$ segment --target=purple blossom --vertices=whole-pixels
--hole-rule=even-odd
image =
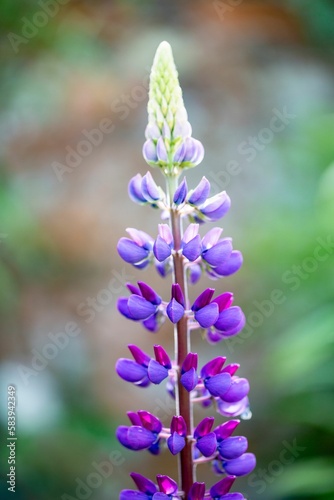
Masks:
[[[136,346],[131,343],[128,347],[130,351],[133,356],[134,360],[124,358],[120,358],[117,362],[115,368],[117,373],[123,380],[134,383],[143,387],[145,387],[150,384],[150,379],[148,377],[148,367],[151,360],[150,356]]]
[[[210,498],[214,500],[245,500],[242,494],[238,493],[228,493],[236,478],[236,475],[229,475],[211,487],[210,492]]]
[[[159,224],[159,234],[155,242],[154,241],[153,251],[156,258],[159,262],[165,261],[171,254],[173,246],[173,237],[170,229],[167,224]]]
[[[187,259],[192,262],[196,260],[201,254],[201,239],[198,233],[199,228],[199,224],[190,224],[186,230],[183,236],[181,244],[182,252]]]
[[[156,360],[151,359],[148,365],[148,376],[150,381],[155,384],[159,384],[168,377],[168,372],[172,367],[170,358],[162,346],[158,345],[155,345],[154,348]]]
[[[231,375],[227,372],[223,370],[223,366],[227,358],[221,357],[217,357],[205,364],[201,371],[201,375],[205,387],[210,394],[215,397],[221,397],[227,392],[231,385]]]
[[[129,319],[136,321],[142,321],[142,324],[149,330],[154,332],[157,331],[160,325],[163,320],[164,314],[161,308],[159,307],[162,301],[160,296],[148,285],[143,282],[138,282],[138,288],[130,284],[126,285],[132,294],[129,298],[123,297],[119,298],[117,305],[119,312]]]
[[[174,456],[181,451],[184,447],[186,443],[187,430],[185,422],[183,416],[174,416],[172,419],[170,428],[171,434],[167,440],[167,444],[170,451]]]
[[[123,237],[119,241],[117,245],[117,249],[119,254],[123,260],[137,267],[142,268],[146,267],[149,263],[151,258],[154,240],[146,233],[142,231],[132,228],[128,228],[127,231],[132,239]]]
[[[177,206],[181,205],[185,201],[188,191],[187,183],[185,177],[176,190],[173,197],[173,201]]]
[[[248,474],[253,471],[256,465],[256,459],[254,453],[243,453],[238,457],[230,460],[220,459],[216,459],[213,463],[213,468],[216,473],[221,474],[225,473],[226,474],[237,476],[243,476]]]
[[[203,204],[205,202],[209,195],[210,191],[210,182],[205,178],[207,177],[203,177],[197,187],[193,190],[189,192],[188,199],[188,203],[192,205],[199,206]]]
[[[214,432],[210,432],[212,428],[214,421],[214,417],[205,417],[197,426],[194,431],[194,437],[196,440],[196,446],[201,453],[206,457],[209,457],[214,454],[216,450],[217,444],[216,436]]]
[[[149,204],[153,206],[157,206],[157,202],[161,200],[163,196],[163,190],[157,186],[150,172],[147,172],[143,178],[139,173],[131,179],[129,183],[128,190],[129,196],[131,199],[133,201],[140,204]]]
[[[240,422],[239,420],[230,420],[221,425],[217,427],[214,431],[216,435],[218,445],[217,449],[219,453],[219,459],[224,460],[229,460],[233,459],[238,458],[247,451],[248,445],[247,439],[243,436],[231,436],[231,435]]]
[[[245,324],[245,317],[240,307],[236,306],[231,306],[233,302],[233,293],[227,292],[217,297],[212,301],[217,303],[219,312],[217,319],[213,325],[207,330],[207,337],[210,342],[215,343],[220,341],[228,337],[235,335],[241,331]]]
[[[157,475],[157,480],[158,486],[150,480],[137,473],[131,473],[130,475],[137,486],[138,490],[123,490],[120,494],[119,500],[155,500],[178,499],[177,493],[178,487],[176,482],[168,476],[162,475]]]
[[[116,435],[121,444],[128,449],[136,451],[139,450],[148,449],[151,453],[155,454],[159,453],[159,434],[162,428],[162,425],[159,419],[147,411],[140,410],[137,413],[133,412],[126,412],[133,426],[120,426],[117,428]]]
[[[171,322],[175,324],[180,321],[184,314],[185,309],[185,305],[184,298],[181,288],[178,283],[172,285],[171,301],[167,304],[166,312]]]
[[[189,393],[197,386],[198,380],[197,369],[198,357],[197,353],[190,353],[186,357],[182,365],[181,370],[181,375],[180,380],[182,384]]]

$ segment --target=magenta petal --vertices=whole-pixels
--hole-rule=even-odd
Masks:
[[[171,428],[171,433],[175,432],[184,437],[186,436],[187,432],[186,424],[184,418],[181,416],[173,416],[171,423],[170,430]]]
[[[214,422],[214,417],[205,417],[197,426],[194,431],[194,437],[197,438],[201,437],[207,434],[211,431],[212,426]]]
[[[166,494],[168,495],[172,495],[178,491],[178,486],[176,482],[169,477],[164,475],[157,475],[157,482],[159,486],[161,492]]]
[[[149,364],[148,367],[148,371],[147,373],[149,378],[151,382],[155,384],[159,384],[165,379],[168,377],[168,370],[154,359],[151,359]]]
[[[167,353],[163,347],[159,345],[154,345],[154,350],[156,359],[158,363],[159,363],[166,368],[169,369],[171,368],[171,361]]]
[[[230,257],[233,248],[231,240],[227,238],[222,240],[215,245],[209,249],[202,252],[202,258],[212,266],[217,266]]]
[[[193,191],[190,196],[188,200],[189,203],[195,205],[199,205],[203,204],[206,200],[210,192],[210,183],[204,176],[198,185]]]
[[[181,287],[180,286],[178,283],[172,285],[172,298],[175,298],[177,302],[179,302],[183,307],[184,305],[184,298]]]
[[[132,472],[130,475],[133,480],[137,486],[138,490],[144,493],[152,495],[157,491],[157,488],[155,484],[150,480],[141,475],[142,474]]]
[[[193,368],[196,370],[197,370],[198,359],[198,355],[197,353],[193,353],[189,352],[185,358],[181,368],[181,373],[187,372],[189,370]]]
[[[227,438],[231,436],[231,435],[239,424],[241,422],[238,420],[231,420],[222,424],[213,430],[216,434],[218,442],[219,441],[220,441]]]
[[[184,243],[182,248],[182,252],[185,257],[191,262],[195,261],[201,254],[201,239],[199,235],[197,235],[191,240],[187,243]]]
[[[208,378],[204,380],[205,387],[209,391],[212,396],[216,397],[220,397],[225,396],[225,394],[231,385],[231,376],[227,373],[221,373]]]
[[[192,391],[196,386],[198,382],[198,376],[195,369],[191,367],[191,369],[181,375],[180,380],[181,383],[185,388],[188,392]]]
[[[117,361],[115,369],[118,375],[123,379],[129,382],[135,383],[141,381],[145,377],[147,373],[147,369],[141,365],[140,365],[135,361],[129,359],[121,358]]]
[[[215,289],[211,288],[207,288],[199,295],[193,304],[191,308],[194,312],[200,309],[210,303],[212,297],[215,291]]]
[[[180,304],[173,298],[169,304],[167,306],[166,311],[169,318],[172,323],[176,324],[183,317],[184,313],[184,307]]]
[[[139,416],[143,427],[155,433],[159,433],[162,429],[162,425],[159,419],[155,416],[149,412],[142,410],[141,410],[137,412]]]
[[[228,493],[236,478],[235,476],[228,476],[223,479],[211,487],[210,492],[211,497],[213,498],[217,498]]]
[[[215,375],[220,372],[226,360],[226,357],[219,356],[211,360],[202,367],[201,373],[201,377],[204,378]]]
[[[147,367],[151,357],[135,345],[129,343],[128,348],[130,351],[136,362],[142,365]]]
[[[244,397],[248,395],[250,388],[248,380],[244,378],[234,377],[233,379],[232,377],[232,382],[229,389],[227,391],[223,396],[224,401],[232,403],[237,402],[244,398]]]
[[[128,410],[127,415],[129,419],[132,424],[132,425],[141,426],[142,424],[139,416],[138,413],[130,411],[129,412]]]
[[[202,500],[204,499],[205,489],[205,483],[194,482],[190,490],[188,498],[190,500]]]
[[[171,436],[167,439],[167,444],[170,451],[173,455],[175,455],[181,451],[184,447],[186,443],[185,438],[174,431]]]
[[[223,466],[227,474],[231,474],[237,476],[242,476],[248,474],[255,468],[256,464],[256,459],[254,454],[250,453],[245,453],[238,458],[226,461],[223,461]]]
[[[196,320],[200,325],[201,327],[206,328],[207,328],[213,325],[217,320],[219,315],[219,311],[218,306],[216,303],[211,303],[206,306],[205,306],[201,309],[195,312],[194,316]]]
[[[154,241],[153,251],[156,258],[159,262],[162,262],[168,258],[171,254],[171,247],[166,242],[159,234],[158,236],[155,242]]]
[[[198,439],[196,445],[200,452],[206,457],[208,457],[214,454],[216,450],[217,445],[216,436],[214,432],[211,432]]]
[[[218,446],[218,450],[221,457],[225,459],[234,459],[239,457],[247,451],[248,446],[248,442],[246,437],[242,436],[233,436],[223,440]]]
[[[145,249],[141,246],[140,246],[129,238],[122,237],[119,241],[117,245],[117,250],[122,259],[126,262],[133,264],[138,263],[147,258],[149,254],[149,250]]]
[[[148,301],[152,303],[152,304],[159,305],[161,302],[161,298],[150,286],[143,282],[138,282],[138,285],[143,297]]]
[[[131,315],[131,319],[139,320],[143,320],[148,319],[151,315],[155,313],[156,309],[156,306],[148,301],[142,297],[136,295],[132,295],[128,300],[128,303],[127,303],[130,315]]]
[[[223,367],[225,368],[221,371],[229,373],[232,377],[235,374],[238,369],[239,369],[240,365],[236,363],[232,363],[234,364],[230,364],[225,367]]]

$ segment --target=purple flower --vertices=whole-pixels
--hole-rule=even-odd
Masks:
[[[198,357],[197,353],[191,353],[190,351],[187,355],[182,365],[181,370],[181,374],[180,381],[187,391],[190,392],[195,388],[198,382],[198,376],[196,371],[197,369]]]
[[[127,231],[132,239],[124,237],[120,239],[117,245],[117,249],[119,254],[123,260],[137,267],[142,268],[146,267],[149,264],[152,253],[153,244],[154,240],[149,235],[142,231],[132,228],[128,228]]]
[[[128,190],[129,196],[134,202],[142,204],[150,204],[153,206],[157,206],[157,203],[162,199],[163,195],[162,189],[157,186],[150,172],[147,172],[143,178],[139,173],[131,179],[129,183]]]
[[[214,431],[216,435],[218,445],[217,449],[219,453],[219,459],[224,460],[229,460],[233,459],[238,458],[247,451],[248,445],[247,439],[243,436],[231,436],[231,435],[240,422],[239,420],[231,420],[217,427]]]
[[[181,451],[184,447],[186,443],[187,430],[185,422],[183,416],[174,416],[172,419],[170,428],[171,432],[171,436],[167,440],[167,444],[170,451],[174,456]]]
[[[198,209],[203,219],[207,221],[216,221],[222,218],[229,210],[231,205],[231,201],[229,197],[225,191],[223,191],[214,196],[207,199],[202,205],[198,207]]]
[[[213,268],[208,271],[209,276],[215,279],[226,276],[229,276],[237,272],[241,267],[243,263],[243,258],[241,252],[237,250],[233,250],[227,259]]]
[[[201,375],[205,387],[212,396],[217,397],[222,397],[227,392],[231,385],[231,375],[227,372],[223,370],[223,366],[227,358],[221,357],[217,357],[205,364],[201,371]]]
[[[201,163],[204,157],[204,148],[201,142],[191,137],[186,138],[184,143],[185,147],[184,155],[183,157],[181,166],[186,167],[190,166],[193,167]]]
[[[133,426],[119,426],[116,432],[116,435],[121,444],[128,449],[137,451],[138,450],[148,449],[152,453],[156,454],[159,453],[159,434],[162,428],[162,425],[159,419],[147,411],[140,410],[137,413],[133,412],[126,412]]]
[[[208,288],[201,293],[197,298],[193,304],[191,308],[193,310],[195,319],[199,324],[202,328],[208,328],[213,325],[217,321],[219,314],[219,309],[218,305],[216,301],[211,302],[211,300],[215,290],[211,288]]]
[[[138,282],[138,288],[130,284],[126,285],[132,294],[129,298],[123,297],[119,298],[117,305],[119,312],[129,319],[136,321],[142,321],[143,325],[149,330],[155,332],[159,327],[163,319],[164,315],[160,307],[161,302],[161,297],[148,285],[143,282]]]
[[[256,465],[256,459],[254,453],[243,453],[237,458],[229,460],[221,459],[223,460],[215,460],[213,464],[214,471],[219,474],[223,474],[224,473],[236,476],[243,476],[248,474],[253,471]]]
[[[181,288],[178,283],[172,285],[172,289],[171,300],[167,306],[166,312],[170,320],[174,324],[181,320],[184,314],[185,309],[185,305],[184,298]]]
[[[206,457],[209,457],[215,453],[217,445],[216,436],[214,432],[210,432],[214,421],[214,417],[206,417],[198,424],[194,431],[194,437],[196,440],[196,446],[201,453]]]
[[[207,337],[210,342],[215,343],[220,341],[225,338],[235,335],[242,330],[245,324],[245,317],[240,307],[236,306],[231,307],[233,300],[233,293],[227,292],[220,295],[212,301],[217,303],[219,311],[217,319],[211,327],[207,331]]]
[[[178,487],[176,482],[168,476],[162,475],[158,475],[157,478],[159,489],[152,481],[137,473],[131,473],[130,475],[135,483],[139,491],[133,490],[123,490],[120,494],[119,500],[155,500],[178,499],[177,493]]]
[[[171,254],[173,246],[173,237],[170,229],[167,224],[159,224],[159,234],[155,242],[154,241],[153,251],[156,258],[159,262],[165,261]]]
[[[149,385],[150,381],[148,377],[148,367],[151,360],[150,356],[136,346],[131,343],[128,347],[130,351],[133,356],[134,360],[129,359],[121,358],[117,361],[115,369],[117,373],[123,380],[134,383],[140,386],[145,387]]]
[[[170,358],[162,346],[158,345],[155,345],[154,348],[156,360],[151,359],[148,365],[148,376],[150,381],[155,384],[159,384],[168,377],[168,372],[172,367]]]
[[[207,264],[212,268],[216,268],[227,260],[230,256],[233,248],[231,239],[227,238],[220,240],[219,239],[222,229],[220,228],[214,228],[210,230],[202,240],[202,251],[201,255],[203,260]]]
[[[201,239],[198,234],[199,226],[198,224],[190,224],[186,230],[183,236],[181,244],[182,252],[187,259],[192,262],[196,260],[201,254]]]

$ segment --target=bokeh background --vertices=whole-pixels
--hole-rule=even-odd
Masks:
[[[167,424],[173,411],[161,388],[137,389],[115,377],[114,366],[118,356],[127,356],[127,343],[134,342],[150,353],[153,342],[165,345],[172,352],[172,333],[166,324],[155,337],[119,315],[115,306],[127,280],[144,279],[168,298],[170,281],[162,282],[153,269],[140,273],[122,262],[114,248],[127,227],[138,227],[155,236],[159,212],[132,204],[127,196],[127,181],[138,172],[145,174],[148,168],[141,156],[146,121],[147,79],[156,48],[163,39],[172,44],[194,136],[203,142],[207,152],[202,164],[186,174],[192,187],[206,174],[215,193],[225,188],[232,199],[232,209],[222,222],[225,235],[233,237],[234,247],[242,250],[245,264],[238,274],[214,284],[219,292],[231,289],[248,317],[248,325],[237,341],[210,346],[194,335],[194,350],[199,350],[202,363],[214,355],[226,355],[229,362],[241,362],[240,375],[250,378],[252,419],[241,423],[240,431],[249,437],[249,449],[257,454],[258,467],[251,477],[238,480],[238,489],[252,500],[332,500],[334,496],[334,401],[333,397],[334,285],[334,64],[334,3],[330,0],[294,0],[154,1],[2,0],[0,10],[2,28],[1,101],[0,271],[1,293],[1,498],[13,498],[7,490],[6,393],[8,383],[17,386],[17,500],[117,499],[120,489],[132,485],[128,475],[133,469],[154,479],[156,473],[166,473],[176,478],[175,460],[165,453],[158,458],[122,449],[114,437],[116,426],[126,421],[125,410],[145,409],[158,412]],[[274,114],[286,114],[280,131],[268,132]],[[104,477],[96,475],[96,464],[113,460]],[[208,468],[203,467],[198,475],[210,485],[215,481]],[[205,279],[190,292],[192,297],[211,282]],[[93,131],[108,123],[110,129],[102,135]],[[156,182],[163,184],[159,171],[153,172]],[[89,134],[90,146],[81,146]]]

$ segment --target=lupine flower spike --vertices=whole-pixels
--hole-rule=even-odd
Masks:
[[[137,490],[127,489],[120,493],[120,500],[166,500],[170,499],[195,500],[244,500],[243,494],[229,491],[237,477],[250,473],[255,467],[255,456],[248,452],[248,442],[245,436],[232,436],[240,421],[232,418],[249,414],[249,384],[247,379],[235,375],[240,366],[235,363],[226,364],[226,357],[219,355],[210,360],[200,360],[202,368],[198,369],[199,355],[190,350],[190,333],[197,331],[212,344],[241,332],[245,322],[244,314],[238,305],[233,305],[234,295],[228,291],[216,296],[214,288],[206,288],[198,297],[188,301],[188,286],[198,282],[203,272],[214,281],[237,272],[242,264],[242,254],[233,249],[231,237],[222,237],[222,227],[214,227],[201,236],[200,230],[203,223],[219,221],[230,209],[231,202],[226,191],[210,196],[210,184],[205,175],[196,187],[189,188],[183,172],[201,163],[204,157],[204,148],[200,141],[192,137],[192,130],[184,104],[170,45],[162,41],[156,53],[151,71],[148,110],[148,124],[145,132],[146,140],[143,146],[143,156],[148,165],[159,170],[165,178],[166,193],[149,171],[145,175],[138,174],[130,180],[128,191],[130,199],[137,204],[161,210],[162,220],[153,238],[142,229],[127,228],[128,236],[121,238],[117,246],[118,253],[124,261],[142,271],[153,264],[162,278],[173,275],[170,296],[162,298],[148,283],[139,280],[138,285],[127,284],[130,295],[118,299],[118,310],[125,318],[137,322],[152,333],[157,333],[163,321],[169,322],[175,338],[175,360],[171,357],[161,344],[155,344],[150,355],[133,343],[128,346],[132,358],[120,358],[116,364],[116,371],[120,378],[142,388],[163,383],[169,395],[175,399],[175,415],[161,420],[146,410],[128,411],[130,425],[118,427],[116,435],[122,445],[132,451],[146,450],[156,456],[166,448],[178,460],[180,473],[178,482],[166,475],[158,474],[155,482],[134,471],[131,475]],[[214,474],[225,476],[210,486],[196,480],[196,467],[210,461]],[[218,423],[212,414],[197,422],[192,410],[197,402],[205,408],[216,408]]]

